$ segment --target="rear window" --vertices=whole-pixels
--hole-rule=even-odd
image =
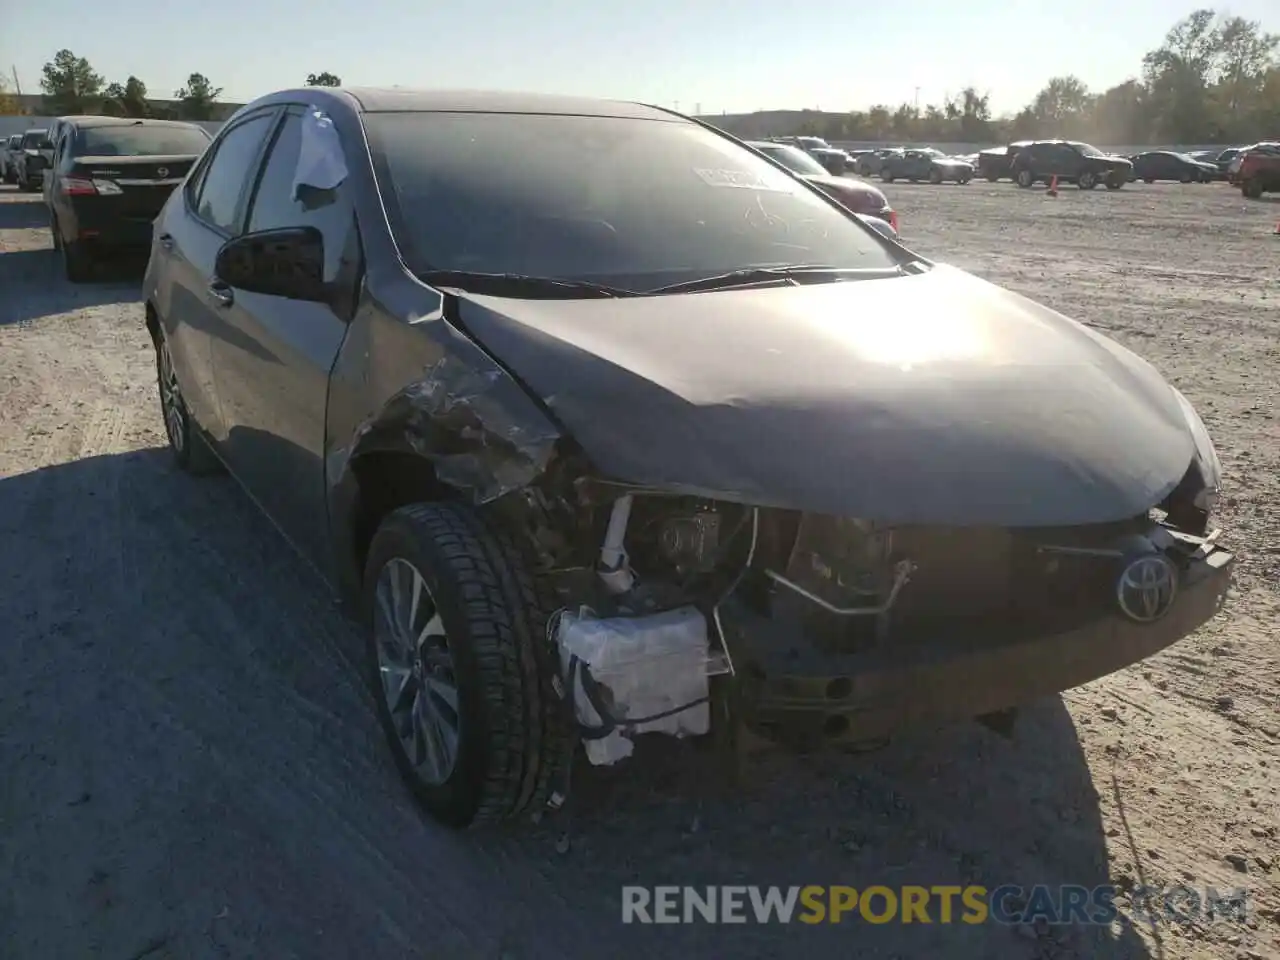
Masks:
[[[45,130],[33,131],[24,134],[22,138],[21,145],[22,149],[49,149],[52,145]]]
[[[873,270],[892,269],[897,263],[879,236],[794,177],[734,142],[692,123],[584,116],[430,112],[369,113],[363,117],[396,241],[412,269],[502,273],[611,284],[638,291],[742,269],[810,265]]]
[[[75,149],[76,156],[151,156],[200,155],[212,139],[202,128],[194,126],[112,126],[82,128],[78,131]]]

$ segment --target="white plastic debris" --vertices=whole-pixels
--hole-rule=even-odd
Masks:
[[[707,621],[695,607],[686,607],[642,617],[595,618],[587,611],[562,613],[555,633],[567,692],[579,724],[589,731],[601,731],[618,724],[603,736],[584,735],[588,760],[594,765],[613,764],[632,754],[634,734],[660,732],[678,737],[702,735],[710,729]]]
[[[303,116],[298,160],[292,189],[293,199],[298,199],[300,187],[305,186],[322,190],[333,189],[343,182],[348,174],[340,139],[331,119],[317,107],[311,106]]]

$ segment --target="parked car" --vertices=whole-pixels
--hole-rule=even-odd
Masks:
[[[456,826],[535,812],[564,800],[566,760],[579,741],[593,764],[619,761],[646,730],[694,736],[728,723],[785,740],[836,742],[995,712],[1099,677],[1167,647],[1214,616],[1235,563],[1209,529],[1222,469],[1200,416],[1149,364],[1094,330],[973,276],[906,251],[731,136],[643,105],[538,95],[303,88],[267,95],[236,112],[160,215],[143,292],[167,436],[178,467],[197,473],[224,463],[293,545],[359,606],[372,694],[390,750],[411,791],[437,819]]]
[[[27,130],[23,133],[16,156],[17,161],[16,180],[21,190],[31,192],[38,191],[41,187],[50,157],[50,144],[45,127]]]
[[[0,178],[4,183],[12,184],[17,182],[18,161],[17,155],[21,148],[22,133],[10,135],[6,140],[0,141]]]
[[[877,176],[880,172],[886,157],[902,154],[904,148],[900,147],[876,149],[858,158],[855,164],[855,173],[862,176]]]
[[[841,176],[851,168],[851,161],[848,155],[842,150],[835,148],[812,148],[807,151],[815,160],[821,164],[828,173],[834,176]]]
[[[1133,164],[1124,157],[1106,154],[1089,144],[1077,141],[1045,140],[1030,143],[1016,154],[1010,166],[1013,178],[1019,187],[1028,188],[1037,182],[1049,182],[1054,177],[1063,182],[1074,183],[1082,190],[1094,189],[1101,181],[1110,190],[1120,189],[1130,178]]]
[[[1019,151],[1030,145],[1033,141],[1015,141],[1005,146],[989,148],[981,151],[977,154],[976,174],[993,183],[1003,178],[1012,178],[1012,161]]]
[[[1148,151],[1130,157],[1132,179],[1140,179],[1147,183],[1153,183],[1159,180],[1177,181],[1183,183],[1201,183],[1210,182],[1217,178],[1218,172],[1215,164],[1207,161],[1198,161],[1185,154],[1169,151]]]
[[[54,152],[54,164],[49,176],[50,218],[54,249],[60,252],[67,278],[75,283],[88,279],[97,260],[116,251],[132,249],[148,250],[152,237],[152,222],[211,140],[210,134],[198,125],[171,121],[84,116],[62,123]]]
[[[46,132],[49,144],[45,152],[47,162],[46,169],[52,169],[55,162],[54,153],[62,133],[66,126],[77,121],[98,119],[97,115],[69,115],[55,118],[49,122]],[[52,200],[49,189],[52,177],[46,176],[42,182],[42,192],[46,204],[50,204]]]
[[[1280,142],[1261,142],[1245,149],[1241,154],[1239,167],[1236,173],[1236,180],[1244,197],[1252,199],[1260,198],[1264,192],[1280,192]]]
[[[1213,161],[1218,170],[1220,180],[1230,180],[1233,166],[1241,155],[1243,148],[1234,147],[1223,150],[1217,154]]]
[[[873,218],[890,226],[894,237],[899,233],[899,217],[881,191],[869,183],[832,175],[809,154],[795,146],[765,141],[750,141],[747,145],[757,150],[830,196],[853,213]]]
[[[884,158],[880,170],[880,178],[890,184],[896,179],[906,179],[914,182],[925,180],[935,184],[948,180],[967,185],[974,175],[974,165],[957,158],[949,157],[932,148],[906,150],[900,154],[892,154]]]

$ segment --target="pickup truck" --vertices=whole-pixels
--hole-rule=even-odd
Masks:
[[[1014,158],[1019,151],[1030,145],[1034,141],[1026,140],[1013,142],[1005,146],[986,149],[981,151],[977,155],[976,168],[976,175],[984,178],[991,182],[997,182],[1001,178],[1012,178],[1012,163]]]

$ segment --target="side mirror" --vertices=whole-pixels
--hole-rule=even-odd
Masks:
[[[246,234],[228,241],[218,251],[215,261],[215,273],[218,279],[235,289],[310,302],[328,302],[331,290],[324,280],[324,236],[317,228],[307,226],[267,230]]]

